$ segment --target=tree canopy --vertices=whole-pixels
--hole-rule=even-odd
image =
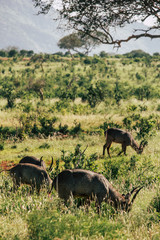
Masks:
[[[160,34],[159,31],[152,31],[155,30],[160,30],[160,0],[89,0],[61,0],[61,4],[57,6],[57,1],[53,0],[31,0],[34,2],[34,6],[40,9],[38,13],[42,13],[47,14],[52,8],[56,9],[59,13],[60,18],[65,20],[65,27],[72,29],[94,38],[98,40],[104,44],[113,44],[116,46],[120,46],[122,42],[126,42],[132,39],[138,39],[142,37],[147,37],[152,39],[156,38],[160,38]],[[127,24],[133,23],[137,21],[144,22],[147,18],[152,18],[154,22],[152,26],[141,29],[133,29],[133,32],[124,39],[116,39],[112,33],[113,28],[118,27],[123,27]]]
[[[64,37],[59,40],[58,45],[61,49],[67,49],[70,53],[70,50],[72,50],[78,53],[80,53],[79,49],[81,48],[82,49],[84,54],[88,54],[95,46],[99,44],[99,42],[95,39],[92,38],[88,36],[84,36],[83,34],[79,33],[73,33]]]

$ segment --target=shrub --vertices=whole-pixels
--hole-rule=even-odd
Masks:
[[[84,64],[91,64],[91,60],[89,57],[87,58],[84,59]]]
[[[0,141],[0,151],[4,150],[4,142],[1,143]]]
[[[133,127],[134,129],[138,129],[137,135],[137,139],[141,139],[142,138],[144,139],[148,137],[153,135],[155,133],[154,129],[156,121],[153,117],[154,116],[151,116],[147,117],[142,117],[137,121]]]
[[[41,134],[45,134],[43,135],[47,136],[54,134],[52,133],[55,132],[54,124],[57,120],[57,117],[50,117],[46,116],[44,117],[40,117],[39,119],[41,126]]]
[[[69,132],[68,127],[68,125],[66,123],[63,127],[61,124],[61,122],[58,129],[58,133],[59,132],[63,134],[67,134]]]
[[[149,207],[150,210],[155,211],[159,213],[159,218],[160,216],[160,194],[156,194],[158,195],[154,197],[151,201]]]
[[[97,169],[97,164],[95,162],[97,159],[97,154],[95,153],[91,155],[88,158],[85,154],[85,150],[86,152],[87,146],[82,152],[81,147],[81,145],[79,144],[77,144],[75,148],[74,152],[66,151],[62,150],[61,160],[64,164],[63,163],[63,168],[66,169],[80,168],[89,170],[96,171]]]
[[[72,135],[76,135],[82,132],[81,124],[76,122],[75,120],[74,125],[76,126],[72,127],[71,131],[70,129],[70,134]]]

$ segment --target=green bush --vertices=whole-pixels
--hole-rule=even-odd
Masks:
[[[54,132],[55,132],[54,124],[57,120],[57,117],[53,117],[43,116],[45,117],[40,117],[39,119],[41,126],[40,132],[46,136],[52,135],[53,133]]]
[[[157,211],[155,212],[159,213],[159,219],[160,217],[160,194],[156,194],[158,195],[156,196],[152,199],[150,203],[149,208],[151,211]]]
[[[91,155],[87,157],[85,154],[87,147],[82,151],[81,149],[81,145],[79,144],[77,144],[75,148],[74,152],[66,151],[62,150],[61,152],[62,152],[61,158],[61,162],[63,162],[63,168],[66,169],[80,168],[89,170],[96,171],[97,170],[97,166],[96,162],[97,158],[97,154],[96,153],[92,154]]]

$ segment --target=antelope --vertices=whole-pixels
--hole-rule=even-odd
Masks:
[[[112,143],[113,142],[122,144],[122,151],[120,151],[118,155],[120,155],[123,151],[126,156],[126,150],[127,146],[131,146],[138,154],[140,154],[142,153],[144,148],[147,144],[147,142],[143,140],[140,144],[138,147],[138,145],[130,133],[120,129],[114,128],[110,128],[106,131],[105,132],[106,142],[103,147],[103,157],[105,154],[105,150],[107,147],[107,151],[110,158],[111,157],[109,151],[110,148]]]
[[[33,164],[39,166],[40,166],[46,170],[46,166],[44,161],[43,161],[41,156],[40,160],[33,156],[26,156],[20,160],[19,163],[28,163]],[[53,158],[52,156],[52,160],[49,168],[48,171],[51,171],[52,169],[53,162]]]
[[[121,195],[118,191],[116,191],[106,178],[101,174],[96,173],[88,170],[78,169],[73,169],[71,170],[65,170],[58,174],[54,179],[52,183],[51,192],[53,188],[53,186],[57,192],[58,190],[58,196],[64,200],[66,204],[70,197],[83,197],[88,200],[96,200],[96,204],[98,213],[100,213],[101,204],[104,200],[105,201],[112,205],[116,210],[121,210],[129,212],[131,209],[133,203],[138,193],[142,188],[143,187],[135,188],[129,193],[125,195]],[[135,194],[131,201],[131,196],[134,192]]]
[[[9,171],[11,178],[12,176],[13,184],[13,189],[14,191],[18,189],[18,187],[22,184],[27,184],[31,186],[33,192],[36,187],[36,189],[38,194],[39,194],[41,187],[45,184],[48,186],[48,192],[51,185],[52,185],[52,181],[46,171],[46,170],[39,166],[32,164],[22,163],[20,163],[10,169],[6,170],[3,170],[0,172],[5,171]]]

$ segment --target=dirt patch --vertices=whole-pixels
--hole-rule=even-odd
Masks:
[[[2,170],[6,170],[10,169],[10,168],[15,166],[16,164],[12,161],[2,161],[0,164],[0,169]]]

